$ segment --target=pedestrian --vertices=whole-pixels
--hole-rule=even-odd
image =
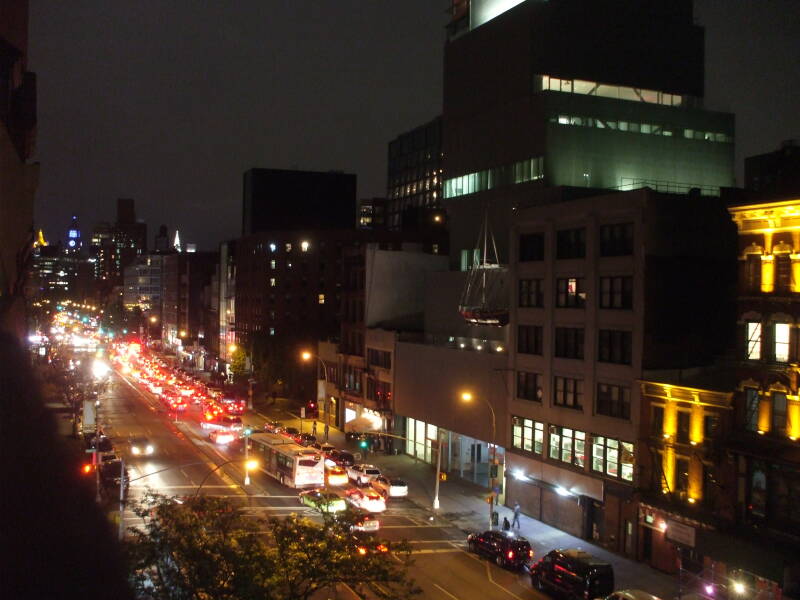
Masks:
[[[521,508],[518,502],[515,501],[513,510],[513,514],[512,527],[520,528],[520,518]]]
[[[312,435],[316,436],[317,428],[317,422],[315,419],[312,424]]]
[[[503,521],[502,527],[503,531],[508,531],[511,529],[511,525],[506,516],[504,516]]]

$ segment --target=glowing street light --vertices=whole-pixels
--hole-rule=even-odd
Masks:
[[[155,324],[157,321],[158,320],[156,316],[151,316],[149,320],[150,320],[150,323]]]
[[[231,343],[228,347],[228,351],[232,354],[236,352],[238,348],[236,344],[235,343]]]
[[[181,330],[179,333],[179,337],[184,338],[185,338],[187,334],[185,330]]]

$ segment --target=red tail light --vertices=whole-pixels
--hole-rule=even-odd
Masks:
[[[507,553],[507,557],[509,560],[514,558],[514,554],[513,550],[509,550]]]

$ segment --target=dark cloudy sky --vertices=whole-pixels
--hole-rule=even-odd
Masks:
[[[385,195],[387,141],[440,113],[444,30],[446,0],[235,0],[222,2],[170,0],[31,0],[30,67],[38,73],[39,99],[38,159],[42,166],[36,213],[49,238],[63,237],[71,213],[76,211],[86,232],[97,220],[113,220],[115,197],[135,197],[138,214],[148,222],[151,235],[160,223],[181,227],[182,238],[211,250],[222,239],[238,236],[241,220],[241,172],[252,166],[356,172],[359,198]],[[743,157],[775,149],[781,140],[800,136],[800,0],[696,0],[695,20],[706,27],[707,107],[737,113],[737,171],[740,177]]]

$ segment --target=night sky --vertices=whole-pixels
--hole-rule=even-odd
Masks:
[[[71,214],[77,213],[86,236],[97,220],[113,221],[116,197],[134,197],[139,217],[147,221],[151,238],[160,223],[180,227],[182,240],[212,250],[221,240],[239,236],[241,224],[241,173],[252,166],[353,172],[358,175],[358,198],[385,195],[387,143],[392,137],[440,114],[446,0],[238,0],[231,2],[140,0],[31,0],[30,66],[38,74],[38,159],[42,165],[36,212],[37,222],[54,241],[63,236]],[[706,107],[737,113],[737,179],[741,182],[743,157],[776,149],[781,140],[800,137],[800,0],[695,0],[695,19],[706,28]]]

